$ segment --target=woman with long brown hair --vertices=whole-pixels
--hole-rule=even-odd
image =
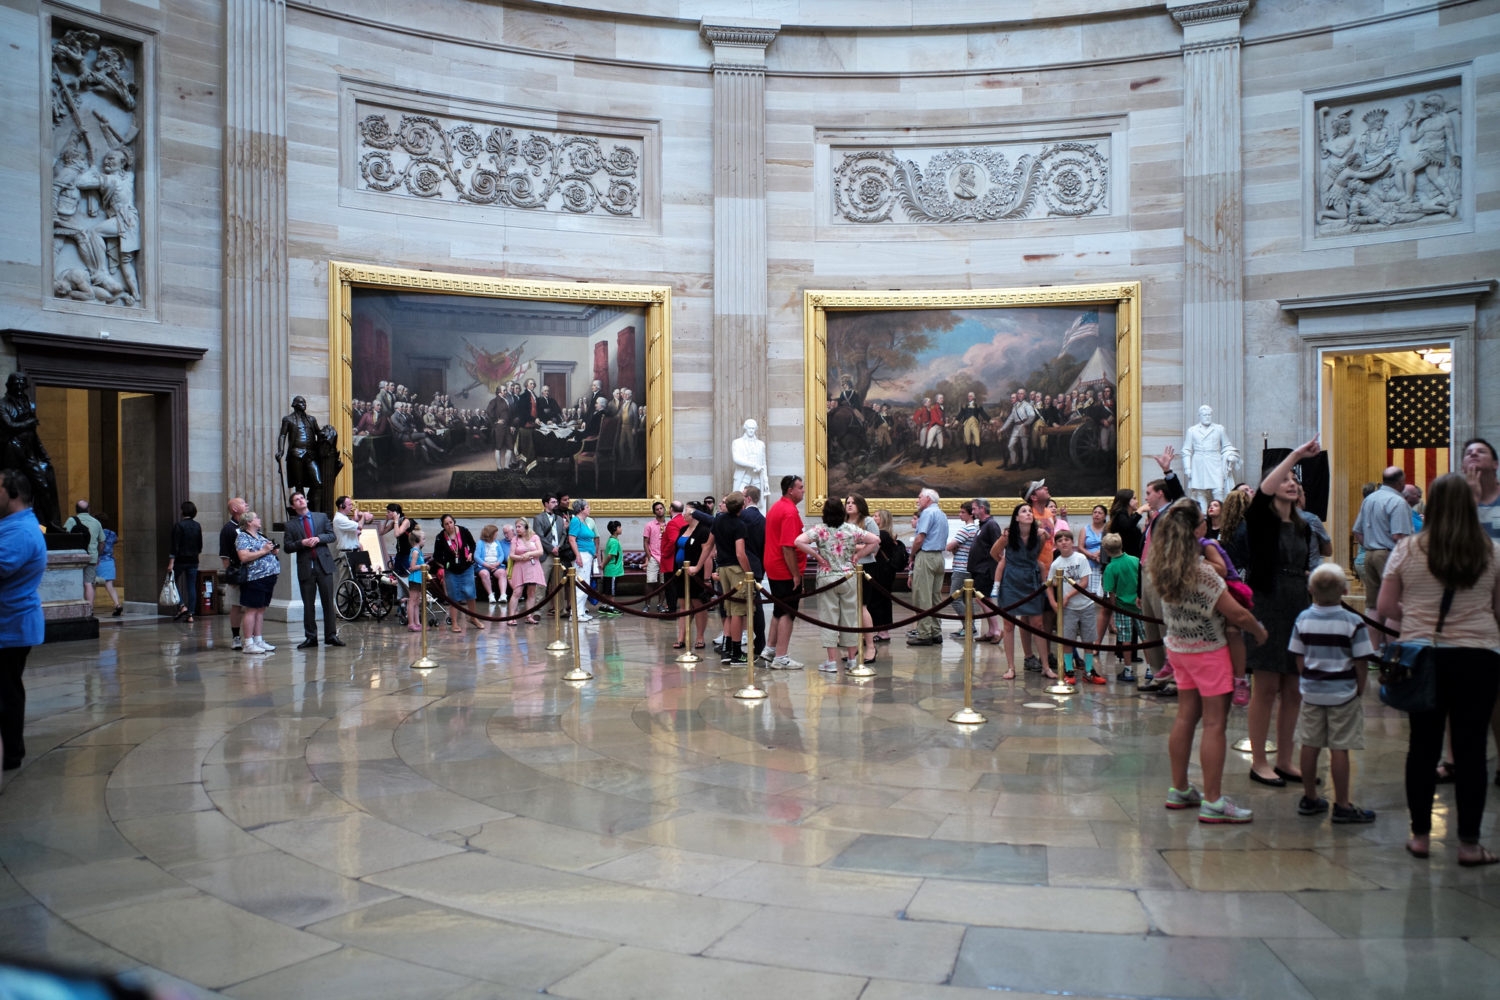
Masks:
[[[1487,789],[1487,730],[1500,682],[1500,544],[1490,539],[1479,521],[1475,500],[1465,475],[1449,473],[1429,484],[1424,531],[1403,538],[1385,565],[1377,612],[1399,631],[1403,642],[1431,642],[1436,648],[1436,706],[1430,710],[1410,713],[1410,735],[1405,767],[1405,783],[1412,835],[1405,848],[1416,858],[1427,858],[1430,850],[1432,804],[1445,725],[1451,729],[1460,866],[1492,865],[1500,859],[1478,843]]]
[[[1254,814],[1221,794],[1222,773],[1227,750],[1226,723],[1233,686],[1232,666],[1227,644],[1226,626],[1238,626],[1264,644],[1267,637],[1265,628],[1235,600],[1220,577],[1203,558],[1199,539],[1206,524],[1198,504],[1189,498],[1176,501],[1155,521],[1146,570],[1159,598],[1165,621],[1163,637],[1179,694],[1178,710],[1168,742],[1173,782],[1167,794],[1166,808],[1176,810],[1199,806],[1199,821],[1206,824],[1249,823]],[[1204,724],[1199,756],[1204,785],[1201,793],[1188,782],[1188,764],[1198,722]]]

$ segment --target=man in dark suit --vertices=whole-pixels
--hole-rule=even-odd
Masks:
[[[344,642],[338,638],[333,588],[335,565],[330,549],[336,537],[327,515],[309,510],[306,498],[301,492],[291,494],[292,516],[287,519],[283,547],[287,551],[296,553],[297,574],[303,607],[305,640],[297,648],[302,649],[316,648],[318,644],[314,594],[315,590],[321,601],[324,621],[325,643],[330,646],[345,646]]]

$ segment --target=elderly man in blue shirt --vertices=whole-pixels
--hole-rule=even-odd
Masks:
[[[935,490],[927,488],[920,492],[917,502],[918,511],[915,528],[916,532],[911,546],[912,552],[911,584],[914,605],[926,609],[934,608],[939,601],[944,570],[944,554],[948,538],[948,519],[939,506],[939,496]],[[925,646],[940,645],[942,641],[941,628],[938,618],[929,616],[921,619],[906,643],[910,646]]]

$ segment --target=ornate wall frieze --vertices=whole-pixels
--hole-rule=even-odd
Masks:
[[[645,168],[645,140],[635,135],[595,135],[435,115],[360,102],[357,108],[358,189],[404,197],[559,214],[641,218]]]
[[[1169,11],[1174,20],[1180,25],[1241,18],[1247,13],[1251,5],[1251,0],[1213,0],[1213,2],[1203,2],[1180,5],[1169,4]]]
[[[52,133],[52,293],[55,298],[141,308],[143,297],[138,257],[142,246],[142,227],[138,203],[137,162],[140,154],[138,108],[149,105],[140,89],[141,46],[137,42],[114,37],[56,17],[51,21],[50,90]]]
[[[832,149],[835,221],[859,224],[900,223],[970,223],[1110,214],[1110,141],[1107,136],[1063,141],[1011,143],[921,150],[892,148]]]
[[[1315,238],[1388,233],[1454,224],[1467,213],[1464,186],[1464,88],[1459,77],[1445,80],[1424,81],[1392,91],[1313,101],[1312,173],[1315,196],[1312,224]]]

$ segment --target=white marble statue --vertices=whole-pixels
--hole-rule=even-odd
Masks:
[[[732,442],[731,450],[734,467],[733,489],[741,490],[748,485],[755,485],[760,489],[761,495],[760,507],[764,508],[769,491],[767,468],[766,444],[757,437],[758,425],[754,419],[746,419],[743,425],[743,434]]]
[[[1234,483],[1233,472],[1241,466],[1240,452],[1230,441],[1224,427],[1212,421],[1213,409],[1205,404],[1198,408],[1198,422],[1188,429],[1181,452],[1187,483],[1188,494],[1206,508],[1208,501],[1214,499],[1223,500]]]

